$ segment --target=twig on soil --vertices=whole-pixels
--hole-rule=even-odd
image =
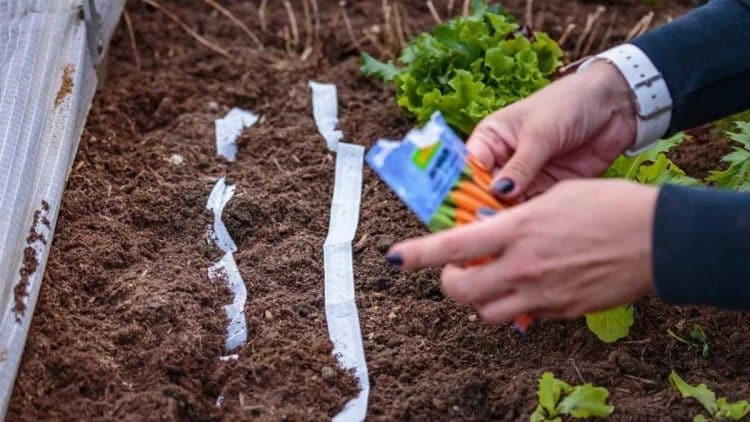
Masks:
[[[599,51],[603,51],[608,45],[614,30],[614,25],[617,19],[617,15],[618,14],[614,13],[610,22],[610,24],[603,37],[597,49]]]
[[[632,380],[651,385],[656,385],[658,384],[654,381],[636,376],[628,374],[624,374],[625,377]]]
[[[256,44],[259,49],[263,49],[263,45],[259,38],[238,18],[229,10],[219,4],[214,0],[202,0],[206,3],[228,18],[229,20],[237,26]]]
[[[586,381],[576,363],[575,364],[575,360],[571,358],[569,360],[572,364],[582,383],[586,384]]]
[[[140,72],[141,68],[141,64],[132,24],[129,14],[125,9],[123,15],[126,25],[129,36],[131,47],[136,65],[136,67]]]
[[[526,0],[526,7],[525,16],[526,24],[530,26],[533,26],[533,0]]]
[[[348,16],[346,9],[347,4],[345,0],[340,0],[339,4],[346,29],[352,43],[358,50],[362,50],[361,44],[360,44],[359,40],[355,37],[351,22]]]
[[[582,52],[581,51],[581,56],[587,56],[591,49],[595,40],[599,34],[599,30],[601,26],[602,19],[598,19],[593,26],[593,28],[589,37],[588,41],[585,46]]]
[[[314,25],[309,5],[307,0],[303,0],[303,9],[305,21],[305,29],[306,35],[305,46],[301,58],[302,61],[306,60],[314,50]]]
[[[406,45],[406,41],[405,37],[404,28],[402,22],[399,4],[397,2],[394,8],[393,7],[394,13],[395,29],[400,46],[403,49]]]
[[[436,10],[432,0],[426,0],[426,4],[433,18],[436,22],[436,23],[441,24],[442,20],[438,14],[437,10]]]
[[[595,24],[599,19],[606,9],[604,6],[598,6],[595,12],[588,15],[585,27],[583,32],[577,41],[574,51],[573,58],[577,58],[581,57],[581,52],[585,42],[588,37],[591,33],[593,29]]]
[[[266,11],[268,0],[261,0],[260,7],[259,5],[258,11],[258,15],[260,27],[263,32],[266,32],[267,28],[266,17]]]
[[[382,0],[382,9],[384,17],[384,23],[385,45],[389,48],[397,42],[397,38],[391,16],[393,11],[393,7],[388,3],[388,0]]]
[[[285,49],[287,53],[288,56],[294,56],[294,52],[291,39],[290,31],[288,26],[284,26],[283,31],[283,36],[285,43]]]
[[[447,14],[448,16],[452,16],[454,5],[454,0],[448,0],[447,7]]]
[[[372,33],[365,29],[363,33],[366,39],[377,49],[379,54],[383,57],[392,57],[391,53],[390,53],[386,47],[385,47],[378,41],[376,36]]]
[[[562,46],[568,39],[576,27],[577,26],[573,23],[569,23],[562,35],[561,36],[558,40],[558,45]]]
[[[319,40],[320,36],[320,28],[321,24],[319,11],[319,7],[317,1],[318,0],[310,0],[312,7],[314,20],[315,24],[314,31],[314,37],[316,41]]]
[[[463,6],[462,9],[462,14],[464,17],[469,16],[470,10],[470,0],[464,0]]]
[[[653,10],[642,17],[634,26],[628,34],[625,41],[629,41],[638,36],[646,32],[650,26],[654,16]]]
[[[177,16],[173,13],[154,0],[140,0],[164,13],[169,18],[176,23],[186,32],[199,42],[199,43],[230,60],[233,60],[232,56],[228,52],[228,51],[211,42],[196,32]]]
[[[284,0],[283,4],[285,8],[290,22],[291,28],[291,34],[293,43],[295,47],[299,44],[300,40],[299,31],[295,14],[293,9],[289,0]]]
[[[403,29],[407,39],[412,39],[414,33],[410,25],[410,16],[408,12],[404,6],[399,2],[397,4],[398,13],[402,20],[403,24]]]

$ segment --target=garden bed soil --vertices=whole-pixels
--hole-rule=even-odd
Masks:
[[[162,1],[190,26],[237,57],[231,61],[201,46],[162,13],[138,1],[127,3],[141,64],[138,70],[124,24],[118,29],[110,49],[109,80],[95,98],[65,195],[45,276],[7,420],[69,419],[192,420],[226,419],[319,420],[336,414],[358,389],[352,376],[338,369],[326,331],[323,302],[322,246],[327,230],[335,161],[313,124],[307,80],[335,82],[339,89],[341,125],[347,141],[368,146],[378,137],[401,137],[412,125],[380,83],[359,77],[357,56],[340,19],[337,1],[320,1],[322,31],[315,51],[304,61],[288,57],[281,34],[288,18],[280,2],[269,2],[263,52],[251,50],[252,42],[233,24],[201,2]],[[687,420],[701,408],[679,397],[666,380],[673,368],[690,382],[704,382],[730,399],[750,398],[750,318],[744,314],[689,307],[670,307],[650,297],[636,304],[636,322],[629,338],[614,345],[601,344],[581,321],[540,322],[522,336],[506,325],[490,327],[440,294],[437,269],[405,276],[384,264],[383,253],[397,240],[426,231],[370,170],[366,170],[360,223],[354,249],[356,291],[371,382],[369,413],[371,420],[517,420],[527,417],[536,405],[537,379],[546,370],[571,383],[590,382],[609,388],[618,420]],[[240,251],[234,254],[248,290],[246,309],[250,338],[235,361],[222,362],[225,321],[223,305],[231,301],[227,287],[208,281],[207,269],[220,255],[205,239],[211,220],[204,207],[213,183],[224,174],[238,188],[223,217]],[[263,115],[262,122],[242,134],[238,162],[229,165],[215,155],[213,121],[236,105]],[[537,3],[537,18],[556,38],[572,20],[582,25],[596,3],[556,0]],[[617,18],[609,44],[619,42],[648,9],[643,1],[609,3]],[[711,355],[703,359],[667,334],[667,328],[685,336],[695,323],[708,333]],[[348,6],[354,28],[366,28],[381,21],[380,1]],[[258,32],[257,2],[224,2]],[[414,31],[432,24],[422,1],[406,2]],[[702,171],[704,153],[717,160],[710,144],[679,163],[690,173]],[[683,12],[687,5],[664,0],[656,9],[656,23]],[[524,0],[505,4],[519,16],[524,16]]]

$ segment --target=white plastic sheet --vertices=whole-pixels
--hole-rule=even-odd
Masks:
[[[318,130],[326,141],[329,150],[335,152],[340,141],[343,137],[343,133],[336,129],[338,122],[338,115],[337,92],[336,86],[332,84],[326,84],[310,81],[309,86],[312,91],[312,98],[313,114]]]
[[[337,152],[334,186],[328,234],[324,244],[325,306],[327,326],[331,340],[334,346],[334,353],[342,367],[346,369],[353,369],[360,388],[358,396],[348,402],[342,411],[333,418],[334,421],[360,421],[365,420],[370,387],[358,313],[355,298],[351,241],[352,243],[358,225],[362,186],[363,147],[341,142],[342,133],[335,129],[338,122],[336,86],[310,82],[312,97],[314,117],[320,133],[326,140],[329,150]]]
[[[217,152],[219,155],[230,161],[235,161],[237,156],[237,140],[245,128],[253,126],[259,120],[258,116],[249,111],[234,107],[224,118],[215,120],[215,133]]]

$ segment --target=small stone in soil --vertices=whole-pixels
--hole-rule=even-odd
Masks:
[[[273,319],[273,315],[270,311],[266,310],[264,314],[265,319],[267,320],[271,320]]]
[[[172,154],[167,160],[169,163],[178,166],[184,164],[185,159],[183,155],[177,154]]]
[[[478,319],[476,314],[471,314],[468,316],[468,320],[471,322],[474,322]]]
[[[332,368],[328,366],[326,366],[321,369],[321,375],[322,379],[327,381],[336,378],[336,371]]]
[[[388,316],[389,319],[393,319],[397,318],[397,315],[393,312],[391,312]]]

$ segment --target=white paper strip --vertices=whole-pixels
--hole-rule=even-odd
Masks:
[[[259,119],[260,117],[249,111],[238,108],[233,108],[225,117],[215,120],[215,136],[216,140],[217,154],[225,158],[230,161],[235,161],[237,156],[237,147],[236,142],[244,129],[253,126]]]
[[[337,93],[336,86],[332,84],[321,84],[310,80],[309,85],[312,91],[312,96],[313,116],[319,132],[325,139],[329,150],[334,152],[337,151],[337,146],[343,135],[341,131],[336,129],[338,122],[338,116]]]
[[[360,392],[358,396],[347,403],[342,411],[332,419],[336,421],[361,421],[365,419],[370,388],[359,320],[354,294],[354,284],[351,243],[354,238],[358,224],[362,185],[362,170],[364,147],[339,142],[336,163],[335,180],[328,235],[324,244],[325,302],[326,317],[329,334],[334,346],[334,353],[344,369],[353,369],[359,382]]]
[[[226,282],[233,294],[233,303],[223,307],[230,321],[227,327],[226,349],[231,352],[238,347],[245,344],[247,340],[247,329],[244,311],[247,295],[247,291],[231,252],[227,252],[220,261],[208,269],[208,277],[213,282]]]
[[[223,211],[226,205],[233,196],[235,191],[235,186],[226,184],[226,180],[222,177],[217,182],[211,192],[207,204],[207,209],[213,212],[213,231],[209,234],[210,238],[223,252],[236,252],[237,248],[226,227],[222,220]]]

